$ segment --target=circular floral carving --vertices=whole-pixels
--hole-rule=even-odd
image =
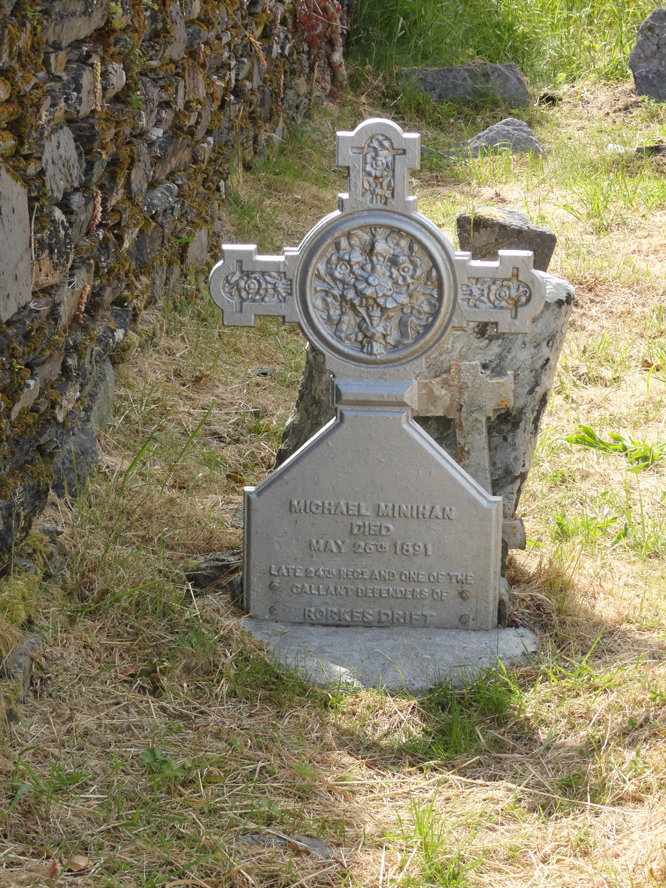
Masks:
[[[339,239],[321,255],[314,274],[314,311],[331,335],[346,346],[370,356],[379,356],[408,345],[428,330],[440,305],[437,271],[425,249],[404,231],[384,226],[368,226],[353,230]]]

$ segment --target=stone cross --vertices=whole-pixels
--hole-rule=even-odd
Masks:
[[[514,371],[509,371],[505,377],[491,379],[488,374],[482,373],[479,362],[452,362],[449,376],[426,379],[419,381],[417,414],[425,416],[445,416],[455,420],[458,446],[458,462],[488,493],[492,492],[489,454],[486,421],[495,409],[514,410]]]
[[[296,249],[287,249],[282,256],[258,256],[254,246],[226,246],[210,277],[211,296],[223,311],[224,323],[253,326],[258,315],[273,315],[300,326],[310,342],[323,353],[326,367],[333,375],[332,399],[338,415],[256,488],[246,488],[244,602],[251,615],[260,619],[342,626],[490,629],[498,625],[500,549],[502,527],[501,498],[491,496],[486,421],[493,410],[513,406],[513,375],[490,380],[478,363],[454,363],[447,379],[418,381],[427,357],[452,330],[480,321],[495,324],[499,333],[524,333],[545,300],[545,288],[528,251],[501,252],[497,262],[472,262],[468,253],[457,253],[435,225],[417,212],[417,199],[409,193],[409,171],[419,167],[420,139],[388,120],[371,119],[349,132],[338,133],[337,162],[349,170],[349,192],[339,195],[339,209],[323,218]],[[412,420],[412,411],[455,417],[462,469]]]

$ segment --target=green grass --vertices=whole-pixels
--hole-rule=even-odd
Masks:
[[[637,27],[656,6],[647,0],[517,0],[401,0],[358,0],[353,40],[353,53],[361,63],[389,71],[396,65],[442,67],[481,60],[488,63],[516,62],[536,84],[556,85],[584,78],[615,80],[626,77],[629,52],[634,44]]]

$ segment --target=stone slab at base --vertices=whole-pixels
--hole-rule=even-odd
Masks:
[[[406,691],[415,694],[427,691],[439,681],[450,681],[456,688],[470,683],[485,669],[497,667],[499,660],[508,669],[537,652],[537,635],[527,628],[510,628],[482,631],[400,628],[346,627],[342,628],[281,623],[247,618],[240,623],[254,638],[267,644],[271,662],[297,669],[308,681],[321,686],[338,686],[349,689],[374,688],[392,692]]]

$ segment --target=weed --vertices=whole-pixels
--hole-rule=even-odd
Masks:
[[[666,444],[660,445],[651,445],[644,441],[638,441],[631,438],[626,438],[616,433],[609,433],[608,440],[601,438],[591,427],[579,424],[577,432],[562,438],[569,443],[595,450],[604,453],[616,453],[624,455],[628,462],[633,464],[628,470],[634,472],[648,468],[658,462],[666,460]]]

